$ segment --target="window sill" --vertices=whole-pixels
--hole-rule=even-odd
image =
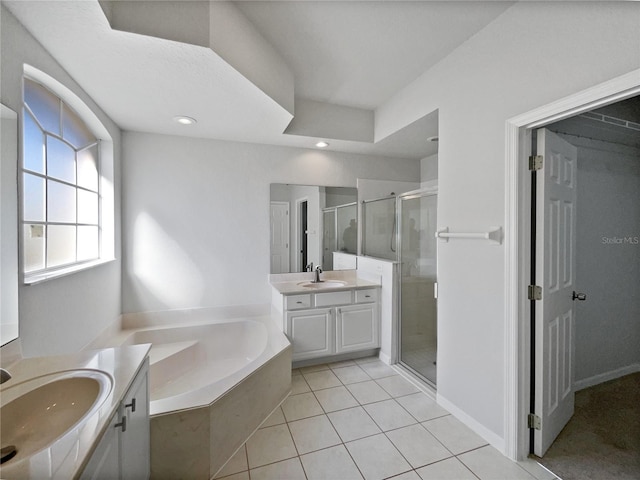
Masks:
[[[93,261],[61,268],[60,269],[44,272],[38,272],[31,274],[25,274],[23,284],[28,286],[39,284],[54,279],[66,276],[115,261],[114,257],[109,259],[101,259]]]

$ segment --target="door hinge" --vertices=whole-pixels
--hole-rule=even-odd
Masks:
[[[540,417],[532,413],[529,413],[527,419],[527,424],[529,429],[533,429],[540,430],[541,428],[541,421]]]
[[[541,170],[543,166],[543,156],[541,155],[537,155],[533,156],[529,156],[529,169],[530,171],[534,171]]]
[[[528,288],[527,297],[528,295],[528,300],[542,300],[542,289],[540,286],[534,285],[529,285]]]

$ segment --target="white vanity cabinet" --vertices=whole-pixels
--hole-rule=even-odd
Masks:
[[[379,321],[378,300],[379,288],[367,288],[315,293],[283,295],[284,317],[284,329],[293,346],[293,361],[305,360],[378,348],[380,344],[379,335]]]
[[[150,431],[148,381],[148,358],[147,358],[121,402],[116,413],[112,417],[106,430],[82,474],[80,479],[133,479],[148,479],[150,475]]]

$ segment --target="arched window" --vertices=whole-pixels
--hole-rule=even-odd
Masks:
[[[103,211],[104,205],[102,188],[101,141],[87,125],[83,118],[61,98],[43,84],[25,76],[23,86],[22,212],[22,235],[23,269],[26,283],[30,283],[93,265],[105,258],[102,242],[103,234]],[[107,256],[112,257],[112,251]]]

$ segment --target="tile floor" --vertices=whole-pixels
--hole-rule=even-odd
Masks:
[[[510,461],[390,367],[374,357],[295,369],[292,378],[292,393],[252,436],[216,477],[226,480],[282,480],[286,479],[315,480],[349,480],[353,479],[380,480],[390,478],[397,480],[478,480],[555,480],[555,476],[531,460],[515,463]]]

